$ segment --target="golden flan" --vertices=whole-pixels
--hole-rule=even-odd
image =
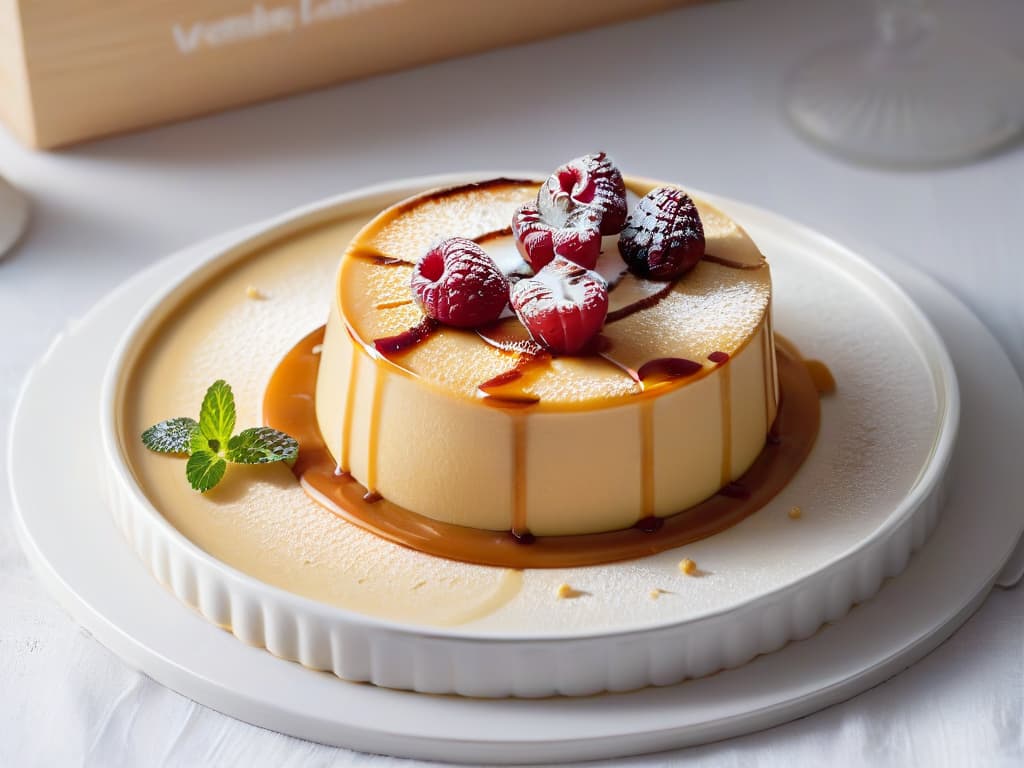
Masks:
[[[778,410],[779,393],[771,316],[771,271],[757,247],[739,224],[707,202],[693,197],[703,230],[706,254],[685,275],[673,280],[648,279],[627,270],[614,236],[602,237],[595,271],[608,281],[607,315],[597,343],[585,354],[552,354],[527,360],[530,335],[510,312],[481,328],[460,328],[429,322],[409,289],[415,264],[439,239],[458,237],[475,241],[512,280],[532,274],[509,228],[518,209],[537,197],[541,181],[499,179],[420,194],[380,213],[355,236],[342,258],[321,351],[315,398],[316,422],[337,470],[359,482],[370,500],[381,497],[416,514],[451,525],[536,536],[583,534],[626,529],[641,521],[669,516],[698,504],[741,476],[761,453]],[[645,180],[625,179],[632,206],[657,186]],[[404,337],[411,343],[382,347],[379,341]]]

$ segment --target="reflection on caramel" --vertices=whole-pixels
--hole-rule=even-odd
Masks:
[[[701,363],[683,358],[667,357],[649,361],[641,366],[636,373],[637,378],[649,388],[653,383],[691,376],[703,370],[703,366]]]
[[[301,449],[293,470],[311,497],[344,519],[393,542],[437,556],[474,563],[514,568],[540,568],[584,566],[642,557],[712,535],[735,524],[768,503],[789,481],[809,454],[817,435],[820,417],[817,391],[810,373],[786,342],[779,343],[778,373],[785,399],[772,428],[772,437],[748,471],[717,494],[695,506],[664,518],[657,526],[647,516],[632,528],[600,534],[534,537],[527,532],[487,531],[438,522],[400,507],[385,499],[369,504],[363,497],[366,490],[349,475],[340,475],[318,431],[313,397],[320,357],[312,350],[323,340],[323,328],[307,336],[287,354],[270,379],[264,402],[264,421],[270,426],[287,432],[297,438]],[[517,509],[525,497],[524,440],[516,437]]]

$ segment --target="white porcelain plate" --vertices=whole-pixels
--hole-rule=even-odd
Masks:
[[[810,458],[778,497],[757,513],[718,535],[644,558],[584,568],[507,571],[432,558],[387,542],[341,521],[305,497],[284,467],[262,468],[263,482],[237,483],[236,491],[200,497],[185,487],[180,460],[142,451],[136,434],[151,422],[194,411],[209,381],[229,378],[247,424],[260,418],[254,407],[275,364],[293,344],[322,321],[339,256],[366,214],[437,182],[414,180],[330,200],[271,222],[229,247],[209,250],[153,295],[128,328],[110,365],[101,404],[101,436],[109,467],[111,509],[130,543],[162,583],[218,626],[227,627],[244,642],[346,679],[423,692],[487,697],[581,695],[669,684],[731,668],[808,635],[875,593],[885,578],[896,575],[928,535],[938,516],[942,480],[954,443],[959,407],[956,379],[947,353],[931,325],[899,288],[855,255],[799,227],[731,200],[715,201],[750,229],[772,264],[775,326],[810,356],[826,360],[840,384],[836,395],[823,399],[822,430]],[[118,424],[143,394],[126,372],[150,349],[163,350],[138,362],[159,382],[159,401],[121,435]],[[682,576],[677,566],[683,556],[697,561],[699,577]],[[579,591],[573,600],[554,598],[562,582]],[[246,298],[257,285],[268,292],[268,301]],[[787,514],[794,505],[805,511],[798,523]],[[447,177],[441,183],[463,183],[467,177]]]
[[[579,699],[483,700],[430,696],[346,683],[249,648],[184,607],[151,578],[111,522],[104,484],[110,474],[99,453],[94,428],[104,367],[124,329],[148,296],[239,238],[232,237],[179,254],[131,280],[57,341],[26,382],[12,426],[11,440],[20,448],[8,454],[19,532],[29,556],[59,598],[101,641],[160,681],[208,705],[251,722],[305,738],[390,754],[454,760],[507,762],[624,755],[721,738],[778,723],[849,696],[906,666],[943,639],[981,602],[1024,527],[1013,505],[1015,462],[1024,442],[1024,392],[1004,354],[974,317],[931,281],[895,264],[892,270],[941,330],[959,370],[963,396],[963,429],[948,472],[949,501],[936,533],[903,574],[871,600],[808,639],[719,675],[668,687]],[[56,418],[76,427],[63,484],[43,482],[32,456],[44,452],[36,425]],[[757,238],[783,227],[824,249],[837,246],[766,214],[745,207],[742,220]],[[612,642],[621,645],[622,633],[611,632]]]

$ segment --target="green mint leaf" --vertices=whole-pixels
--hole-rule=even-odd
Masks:
[[[230,387],[224,380],[218,380],[208,389],[201,406],[199,422],[201,433],[210,441],[216,441],[216,446],[211,445],[213,453],[222,454],[228,443],[234,431],[236,416],[234,397]]]
[[[191,453],[192,437],[199,432],[199,425],[193,418],[179,417],[166,420],[152,426],[143,432],[141,438],[144,445],[152,451],[163,453],[186,454]]]
[[[190,484],[193,489],[204,493],[217,485],[224,475],[227,465],[226,461],[221,457],[207,450],[200,450],[192,453],[188,460],[186,468],[186,474]]]
[[[243,464],[261,464],[281,461],[292,462],[297,456],[299,447],[297,441],[289,435],[268,427],[258,427],[244,430],[228,442],[226,457],[228,461]]]
[[[193,435],[190,444],[190,453],[194,453],[198,451],[207,451],[215,454],[221,457],[226,457],[228,443],[223,442],[215,438],[209,438],[198,429]]]

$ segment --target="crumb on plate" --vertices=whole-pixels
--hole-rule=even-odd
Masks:
[[[555,593],[557,599],[569,599],[579,597],[588,594],[587,592],[581,591],[574,588],[567,583],[562,583],[557,588]]]

